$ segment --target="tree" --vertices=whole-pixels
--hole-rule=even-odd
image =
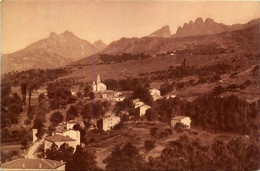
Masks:
[[[149,108],[148,110],[147,108],[145,115],[147,119],[147,120],[152,121],[159,119],[158,118],[158,113],[155,109],[151,108]]]
[[[159,133],[159,128],[158,127],[154,127],[150,129],[150,135],[153,137],[157,137],[158,131]]]
[[[146,140],[145,142],[145,146],[144,144],[146,150],[148,151],[152,150],[155,146],[155,141],[153,140]]]
[[[22,147],[22,149],[26,150],[29,146],[28,139],[26,138],[24,138],[21,143]]]
[[[66,170],[70,170],[68,171],[75,170],[98,170],[97,163],[95,160],[96,159],[95,152],[87,147],[83,148],[79,146],[78,145],[75,152],[72,156],[71,159],[67,162],[66,166]]]
[[[148,105],[153,105],[153,98],[150,93],[149,89],[146,87],[140,86],[138,87],[134,90],[132,98],[134,99],[138,98],[142,101]]]
[[[77,115],[78,117],[78,112],[76,108],[74,107],[76,106],[71,105],[68,110],[67,112],[67,116],[66,120],[68,121],[74,119]]]
[[[138,149],[132,144],[129,142],[125,144],[123,148],[121,148],[118,146],[116,146],[116,147],[108,157],[103,161],[106,165],[106,169],[109,170],[144,170],[147,168],[147,164],[144,158],[140,153]]]
[[[89,95],[90,99],[93,100],[95,99],[95,94],[92,92],[90,92]]]
[[[55,112],[51,115],[50,120],[51,121],[53,125],[57,125],[62,122],[64,117],[63,116],[61,112]]]

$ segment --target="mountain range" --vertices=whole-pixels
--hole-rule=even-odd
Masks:
[[[103,53],[117,54],[124,53],[142,53],[153,54],[162,53],[166,51],[173,51],[184,48],[188,45],[192,46],[193,43],[201,39],[199,36],[211,35],[238,30],[245,29],[260,24],[260,19],[251,20],[251,21],[245,24],[225,25],[220,23],[216,23],[213,19],[208,19],[204,22],[202,18],[198,18],[193,24],[192,20],[189,24],[185,23],[183,27],[179,27],[176,33],[170,37],[166,37],[148,36],[140,38],[122,38],[109,44],[103,51]],[[205,39],[200,43],[208,44],[213,41],[210,39]],[[156,35],[162,35],[165,29],[161,29],[156,31]],[[221,42],[220,38],[219,36],[219,40],[215,40]],[[185,44],[179,42],[187,42]]]
[[[53,68],[66,65],[72,62],[89,56],[93,54],[97,53],[106,46],[102,41],[99,41],[93,44],[93,45],[87,41],[79,38],[69,31],[65,31],[65,32],[61,34],[57,34],[53,32],[50,34],[48,38],[40,40],[17,52],[8,54],[2,56],[2,74],[11,71],[18,71],[30,69],[35,68],[43,68],[41,69],[49,68]]]
[[[170,29],[168,25],[163,27],[149,35],[141,38],[122,38],[107,45],[100,39],[92,44],[85,40],[79,38],[72,33],[66,30],[63,34],[50,33],[48,38],[40,40],[19,51],[13,53],[2,55],[2,73],[25,70],[35,68],[43,68],[41,69],[60,67],[82,59],[84,60],[94,54],[101,53],[115,54],[126,53],[138,53],[155,54],[184,49],[188,47],[192,47],[200,41],[200,45],[211,44],[218,44],[221,46],[226,42],[234,41],[232,39],[228,39],[220,33],[224,33],[236,30],[246,29],[259,24],[260,23],[260,19],[251,20],[249,23],[243,24],[226,25],[221,23],[217,23],[212,19],[206,19],[205,22],[200,17],[194,21],[196,22],[191,21],[178,28],[176,34],[171,35]],[[214,34],[221,34],[216,37],[213,38],[205,35],[216,35]],[[242,42],[235,42],[241,45]]]
[[[178,27],[176,34],[171,35],[174,37],[176,37],[193,36],[200,35],[215,34],[228,31],[232,31],[241,29],[249,27],[259,23],[260,19],[255,19],[245,24],[238,24],[230,25],[226,25],[222,23],[216,23],[213,19],[207,18],[204,22],[202,18],[198,18],[194,21],[196,22],[191,21],[188,23],[186,23],[182,26],[184,27]]]

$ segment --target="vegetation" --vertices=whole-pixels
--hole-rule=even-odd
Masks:
[[[130,60],[139,60],[147,58],[151,58],[150,57],[149,55],[142,54],[144,53],[134,55],[134,54],[123,53],[122,55],[118,55],[104,54],[100,54],[100,58],[105,64],[114,63],[124,62]]]
[[[155,146],[155,141],[153,140],[146,140],[144,145],[146,150],[148,151],[152,150]]]
[[[149,169],[152,170],[257,170],[260,163],[258,159],[260,150],[258,140],[254,139],[247,141],[240,138],[231,139],[229,142],[225,142],[220,138],[216,138],[211,144],[205,145],[202,144],[199,139],[190,138],[188,135],[184,135],[177,140],[172,142],[164,149],[159,157],[155,158],[149,157]]]
[[[103,161],[106,165],[106,169],[109,170],[145,170],[147,167],[146,162],[144,158],[140,153],[139,149],[132,144],[131,143],[127,143],[123,146],[125,147],[119,148],[121,147],[117,146],[115,148],[109,156]]]
[[[1,128],[3,128],[11,126],[13,124],[17,124],[20,114],[23,110],[23,104],[22,100],[18,94],[17,93],[13,93],[10,97],[10,95],[5,95],[7,96],[2,97],[1,104]]]
[[[63,116],[61,112],[55,112],[51,115],[50,120],[54,126],[55,126],[62,122],[64,117]]]
[[[68,171],[75,170],[94,170],[98,169],[95,159],[95,152],[86,147],[84,148],[77,146],[77,147],[74,153],[74,147],[67,146],[69,145],[65,143],[64,144],[59,147],[61,148],[58,148],[58,146],[54,144],[53,144],[51,148],[46,151],[46,157],[47,159],[58,160],[63,160],[64,162],[68,162],[66,164],[66,170],[70,170]]]

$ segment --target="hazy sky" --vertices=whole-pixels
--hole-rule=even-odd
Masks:
[[[171,1],[165,2],[143,1],[135,2],[109,1],[111,2],[97,1],[54,1],[40,1],[4,0],[1,6],[1,11],[2,53],[9,53],[17,51],[38,40],[47,38],[51,32],[62,33],[66,30],[73,32],[75,35],[92,43],[101,38],[105,43],[109,43],[122,37],[141,37],[149,34],[165,25],[169,25],[172,33],[175,33],[177,28],[185,23],[200,17],[204,19],[211,18],[218,22],[226,24],[245,23],[252,19],[260,17],[260,2],[175,2]]]

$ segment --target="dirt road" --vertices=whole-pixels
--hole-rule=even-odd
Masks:
[[[36,141],[36,143],[35,141],[31,147],[29,147],[29,148],[26,154],[25,153],[25,158],[33,159],[37,159],[38,158],[35,154],[35,153],[40,145],[44,143],[44,139],[46,136],[46,134],[45,134],[42,139]]]

